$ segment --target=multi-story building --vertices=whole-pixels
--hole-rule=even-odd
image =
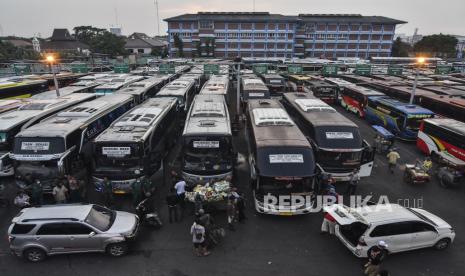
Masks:
[[[379,16],[367,16],[347,14],[301,14],[297,16],[289,16],[264,12],[200,12],[196,14],[186,14],[166,19],[168,23],[168,33],[170,54],[173,58],[178,55],[179,50],[175,41],[176,36],[182,40],[184,57],[199,56],[213,56],[218,58],[249,57],[322,57],[326,58],[349,57],[355,57],[366,58],[374,56],[379,57],[389,57],[397,24],[402,24],[407,22]]]

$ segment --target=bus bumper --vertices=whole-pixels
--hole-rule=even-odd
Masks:
[[[109,180],[112,186],[112,190],[114,194],[128,194],[132,192],[132,184],[138,179],[143,180],[145,176],[141,176],[143,177],[124,180]],[[93,175],[92,180],[97,191],[103,191],[103,179],[94,176]]]
[[[198,184],[212,183],[226,179],[228,177],[232,177],[232,171],[223,174],[213,175],[206,175],[208,176],[190,174],[185,172],[182,172],[183,179],[184,179],[189,186],[195,185]]]
[[[311,202],[303,205],[297,206],[282,206],[269,204],[265,204],[262,202],[256,199],[254,199],[255,203],[255,208],[258,213],[269,215],[284,216],[294,216],[303,215],[311,213],[313,209],[312,204]]]

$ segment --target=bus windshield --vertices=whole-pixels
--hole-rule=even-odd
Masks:
[[[317,162],[324,168],[328,168],[355,169],[359,167],[361,162],[362,154],[362,150],[354,152],[339,152],[331,151],[319,150],[317,154]]]
[[[232,168],[233,155],[231,137],[188,137],[184,139],[184,148],[183,169],[188,173],[194,173],[207,175],[213,173],[220,173],[230,171]]]
[[[408,118],[407,118],[405,127],[409,129],[415,130],[419,130],[421,122],[424,121],[422,120],[427,118],[410,117]]]
[[[268,177],[260,177],[258,191],[257,189],[257,194],[262,196],[270,194],[274,196],[288,195],[297,194],[306,194],[312,191],[312,177],[298,178],[290,178]]]

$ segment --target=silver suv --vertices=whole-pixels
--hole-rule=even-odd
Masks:
[[[128,242],[136,237],[139,227],[139,220],[137,216],[128,212],[114,211],[98,205],[88,204],[84,205],[60,205],[29,208],[24,209],[13,219],[8,231],[8,235],[11,252],[18,257],[23,257],[32,262],[38,262],[50,255],[92,252],[105,252],[112,256],[118,257],[124,255],[128,249]]]

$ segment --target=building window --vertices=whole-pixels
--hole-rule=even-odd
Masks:
[[[213,29],[213,21],[201,21],[199,22],[200,28],[201,29]]]
[[[137,49],[137,52],[140,53],[144,53],[144,49]]]

